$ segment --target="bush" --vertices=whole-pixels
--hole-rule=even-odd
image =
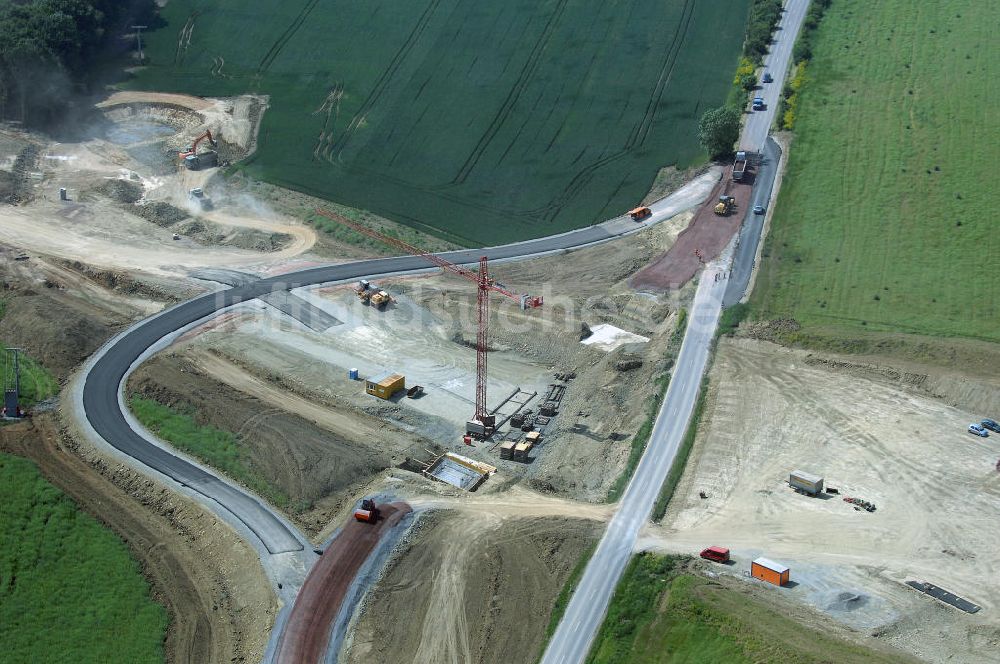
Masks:
[[[808,39],[801,39],[795,43],[793,50],[793,61],[798,62],[806,61],[812,58],[812,53],[811,46]]]
[[[743,77],[747,75],[753,75],[756,69],[755,64],[746,57],[741,57],[733,82],[734,85],[740,85]]]
[[[750,307],[748,303],[737,303],[737,304],[727,307],[721,312],[718,331],[720,335],[728,335],[733,333],[748,316],[750,312]]]
[[[754,89],[758,84],[757,77],[753,74],[745,74],[740,79],[740,85],[745,91],[749,92]]]
[[[713,159],[724,155],[732,151],[733,146],[739,137],[741,112],[737,109],[726,105],[705,112],[699,123],[699,140]]]
[[[782,7],[782,0],[754,0],[750,13],[746,40],[744,46],[744,55],[753,62],[760,63],[767,52],[772,39],[774,29],[780,19]]]
[[[781,124],[782,128],[789,130],[793,129],[795,121],[798,101],[800,91],[806,83],[806,61],[800,61],[796,66],[790,81],[787,83],[783,93],[786,95],[783,101],[781,117]]]

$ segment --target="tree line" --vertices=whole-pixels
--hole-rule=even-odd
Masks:
[[[96,80],[95,67],[103,58],[123,52],[128,47],[123,37],[132,21],[155,16],[153,0],[0,0],[0,100],[0,119],[17,120],[36,126],[57,120],[67,108],[73,95],[88,93]]]

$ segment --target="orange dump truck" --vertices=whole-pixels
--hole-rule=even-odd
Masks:
[[[641,221],[647,218],[652,215],[652,213],[649,207],[642,206],[629,211],[628,213],[631,218],[636,221]]]

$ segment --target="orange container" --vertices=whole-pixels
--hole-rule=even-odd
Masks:
[[[354,515],[357,521],[369,522],[373,521],[372,512],[368,510],[360,509],[355,511]]]
[[[751,565],[751,576],[778,586],[783,586],[789,582],[790,574],[789,568],[777,562],[762,557],[753,561]]]

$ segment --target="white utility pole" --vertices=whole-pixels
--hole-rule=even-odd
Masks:
[[[138,53],[138,58],[141,65],[143,58],[141,38],[141,30],[145,29],[149,26],[141,25],[132,25],[132,29],[136,30],[137,45]]]

